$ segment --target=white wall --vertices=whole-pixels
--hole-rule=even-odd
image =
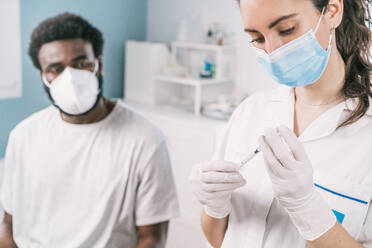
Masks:
[[[191,16],[200,14],[209,22],[225,22],[233,29],[236,35],[237,51],[237,73],[236,77],[237,81],[236,85],[238,89],[249,93],[261,89],[270,89],[276,86],[269,76],[264,71],[256,61],[254,53],[249,47],[248,35],[244,33],[242,21],[241,21],[239,8],[235,0],[148,0],[148,12],[147,35],[147,39],[151,41],[170,42],[176,39],[178,26],[181,20]]]
[[[19,0],[0,0],[0,32],[7,35],[2,35],[0,39],[0,53],[3,57],[0,61],[0,73],[2,78],[0,81],[0,99],[3,98],[20,97],[22,92],[21,91],[22,74],[21,61],[20,15],[20,9]]]

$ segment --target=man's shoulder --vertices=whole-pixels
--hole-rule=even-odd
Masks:
[[[53,106],[50,106],[32,114],[28,117],[16,125],[16,127],[12,130],[12,134],[14,135],[20,133],[25,134],[23,133],[28,132],[34,130],[48,121],[48,119],[55,117],[58,112]]]
[[[121,101],[118,100],[116,108],[117,108],[116,112],[117,112],[115,120],[116,123],[121,123],[120,126],[126,134],[130,133],[134,135],[136,139],[140,139],[147,142],[160,144],[165,139],[162,131],[157,127],[149,120],[140,113],[134,109],[127,105]]]

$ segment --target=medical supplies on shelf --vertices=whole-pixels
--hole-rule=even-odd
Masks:
[[[193,102],[193,108],[194,114],[198,116],[201,114],[203,91],[203,87],[224,84],[233,84],[235,80],[235,67],[236,53],[235,46],[231,45],[224,45],[224,46],[200,43],[193,43],[176,41],[171,44],[171,57],[169,65],[164,68],[162,72],[155,76],[155,80],[162,83],[181,85],[192,87],[194,91]]]

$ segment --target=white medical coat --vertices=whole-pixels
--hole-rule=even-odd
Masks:
[[[333,107],[319,117],[298,137],[304,145],[314,169],[314,181],[316,188],[327,202],[339,221],[352,236],[366,247],[372,247],[372,209],[371,205],[372,193],[372,108],[358,121],[348,126],[336,129],[341,122],[346,119],[356,105],[355,101],[350,99]],[[233,193],[232,197],[233,209],[229,219],[228,227],[222,247],[235,248],[245,247],[254,248],[297,248],[306,247],[306,241],[302,238],[286,212],[273,197],[272,186],[264,165],[261,152],[241,171],[248,184]],[[276,90],[269,92],[263,92],[257,93],[246,99],[235,112],[230,122],[222,144],[216,154],[216,158],[239,163],[249,154],[257,148],[259,136],[263,134],[265,127],[276,127],[280,125],[285,125],[293,130],[294,114],[294,89],[284,86],[279,86]]]

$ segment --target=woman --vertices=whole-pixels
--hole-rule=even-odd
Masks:
[[[322,248],[333,247],[343,248],[372,247],[372,141],[371,79],[370,46],[371,38],[369,8],[371,2],[367,0],[239,0],[245,31],[252,37],[252,45],[257,52],[258,60],[281,86],[272,92],[256,93],[244,101],[231,118],[225,137],[214,161],[199,164],[194,167],[191,178],[195,195],[204,206],[202,225],[206,238],[213,247],[249,248],[306,247]],[[239,164],[258,147],[260,152],[246,165],[241,168]]]

